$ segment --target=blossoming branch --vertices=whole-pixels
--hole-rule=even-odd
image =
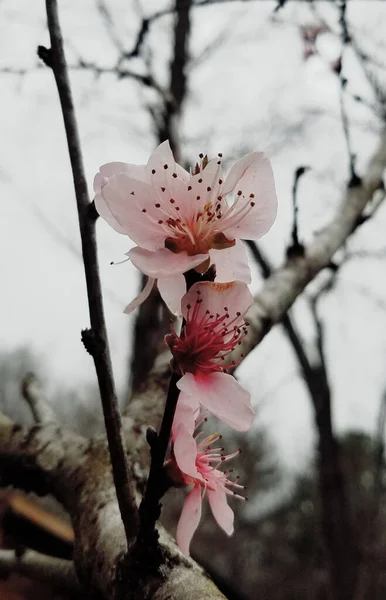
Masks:
[[[156,281],[161,295],[170,310],[183,318],[181,332],[173,325],[165,340],[172,354],[171,366],[174,372],[170,385],[160,432],[152,441],[152,462],[147,486],[140,510],[142,529],[138,539],[151,543],[151,533],[160,510],[159,501],[165,490],[165,476],[170,484],[190,488],[177,528],[177,542],[184,553],[189,554],[190,542],[200,520],[202,498],[207,495],[214,517],[222,529],[229,535],[233,532],[233,512],[226,501],[229,495],[243,497],[237,491],[245,488],[230,476],[231,471],[220,471],[220,465],[238,455],[239,451],[226,455],[222,447],[214,446],[222,437],[215,433],[199,441],[204,433],[196,431],[204,421],[203,415],[209,412],[237,431],[247,431],[252,424],[254,414],[249,393],[226,369],[237,366],[231,355],[249,330],[245,315],[253,300],[247,285],[251,280],[246,249],[241,239],[259,238],[269,230],[276,217],[277,203],[272,171],[268,160],[263,154],[255,152],[247,155],[233,165],[226,177],[222,174],[221,155],[211,161],[200,154],[201,162],[189,173],[175,162],[167,141],[155,149],[146,165],[111,163],[102,166],[94,181],[96,207],[100,215],[118,232],[129,236],[138,245],[127,253],[132,263],[149,278],[141,294],[124,309],[129,313],[148,297]],[[187,285],[192,279],[187,272],[195,272],[196,283]]]

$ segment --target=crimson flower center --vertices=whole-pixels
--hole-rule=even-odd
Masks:
[[[197,289],[197,298],[193,305],[187,304],[186,323],[179,336],[172,328],[172,333],[167,336],[167,342],[181,373],[204,374],[225,371],[220,363],[240,344],[247,331],[247,325],[238,311],[233,318],[229,313],[228,307],[224,307],[221,313],[212,314],[209,310],[205,310],[202,299],[200,297],[201,292]],[[233,361],[233,365],[237,364]]]

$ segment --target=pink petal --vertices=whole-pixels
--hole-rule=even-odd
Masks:
[[[157,283],[160,294],[170,311],[178,316],[181,316],[181,300],[186,292],[186,282],[183,274],[179,273],[168,277],[160,277]]]
[[[212,490],[208,488],[207,491],[209,503],[213,514],[218,524],[228,535],[232,535],[234,528],[234,515],[233,511],[229,506],[227,502],[227,495],[223,490],[216,486],[216,489]]]
[[[178,399],[177,405],[173,422],[172,431],[173,439],[174,439],[178,426],[183,424],[191,436],[193,436],[196,424],[196,419],[198,418],[200,411],[200,406],[198,400],[181,392]]]
[[[127,234],[125,227],[119,223],[114,216],[107,203],[103,200],[102,193],[102,188],[107,185],[111,177],[120,173],[124,173],[134,178],[145,182],[146,183],[151,183],[150,177],[148,175],[144,166],[134,165],[121,162],[112,162],[102,165],[100,168],[100,172],[95,175],[94,182],[95,202],[97,210],[102,217],[116,230],[120,233]]]
[[[147,299],[151,292],[155,283],[155,279],[148,277],[147,281],[144,287],[138,296],[129,303],[126,307],[123,312],[129,315],[133,311],[139,306]]]
[[[185,272],[197,266],[207,259],[207,255],[202,254],[200,255],[189,256],[186,252],[176,254],[165,248],[161,248],[153,252],[139,247],[134,247],[127,254],[134,265],[141,271],[151,277],[158,278],[167,277]]]
[[[197,398],[201,404],[226,424],[238,431],[247,431],[253,423],[254,413],[250,403],[250,394],[231,375],[219,372],[207,374],[196,374],[186,373],[182,379],[177,383],[177,387],[186,394]]]
[[[196,466],[197,448],[196,442],[184,424],[180,424],[176,430],[173,447],[174,454],[176,462],[179,468],[184,474],[197,479],[201,479],[201,477],[197,470]]]
[[[257,161],[258,162],[263,153],[254,152],[246,155],[234,163],[231,168],[227,176],[223,185],[222,191],[224,195],[226,195],[234,190],[239,181],[250,167]]]
[[[168,234],[160,223],[158,210],[155,206],[157,201],[153,188],[145,182],[132,178],[122,172],[102,182],[100,193],[96,194],[95,203],[97,211],[109,224],[121,233],[126,233],[131,239],[142,247],[151,250],[164,246],[164,242]],[[94,185],[99,186],[98,180]]]
[[[113,213],[113,209],[110,209],[109,205],[104,199],[101,194],[102,186],[106,185],[107,181],[100,173],[97,173],[94,179],[95,202],[95,206],[97,211],[102,218],[114,229],[118,232],[122,234],[126,234],[126,229],[123,224],[117,220]]]
[[[123,173],[133,178],[144,182],[150,184],[151,180],[147,171],[146,167],[142,165],[138,165],[130,164],[122,162],[112,162],[102,165],[100,168],[100,172],[103,177],[109,178],[120,173]]]
[[[233,281],[227,284],[207,282],[200,282],[193,285],[188,292],[182,299],[182,314],[187,319],[188,305],[194,305],[197,298],[197,291],[201,292],[200,297],[202,300],[202,311],[208,310],[213,314],[217,313],[222,314],[226,306],[230,316],[234,318],[238,312],[242,315],[249,309],[253,302],[253,297],[246,284],[240,281]]]
[[[216,282],[229,282],[237,280],[242,281],[248,284],[251,282],[251,277],[246,248],[241,240],[237,240],[235,245],[232,247],[219,250],[215,249],[211,249],[209,252],[211,263],[216,265]]]
[[[185,555],[189,556],[189,549],[192,537],[198,526],[201,516],[201,507],[202,503],[201,496],[201,490],[199,485],[196,485],[186,498],[182,512],[177,526],[176,539],[178,546]]]
[[[177,178],[181,179],[185,181],[189,181],[190,177],[189,173],[179,165],[175,161],[174,157],[171,150],[169,140],[166,140],[159,145],[152,153],[147,164],[148,171],[160,169],[163,169],[168,176],[172,177],[173,172],[177,173]],[[164,169],[165,165],[167,165],[168,169]]]
[[[233,189],[243,192],[237,203],[241,205],[253,203],[253,207],[238,221],[234,215],[223,219],[221,223],[221,230],[226,236],[231,238],[256,239],[267,233],[275,221],[277,210],[277,200],[272,170],[269,160],[261,153],[253,153],[246,156],[233,166],[225,182],[223,189],[224,194]]]
[[[146,168],[151,179],[153,188],[160,203],[167,203],[168,210],[170,207],[170,200],[172,199],[176,202],[175,206],[180,205],[186,193],[190,176],[181,166],[176,163],[170,148],[169,141],[165,141],[156,148],[150,157]],[[176,216],[171,213],[171,217]]]
[[[211,203],[215,203],[217,198],[221,192],[221,186],[220,182],[222,177],[222,171],[221,164],[218,164],[218,159],[212,159],[201,172],[191,177],[188,186],[180,204],[183,218],[188,220],[195,216],[198,212],[203,210],[205,206]]]

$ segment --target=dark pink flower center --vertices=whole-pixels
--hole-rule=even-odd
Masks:
[[[220,363],[235,349],[247,332],[247,325],[239,312],[232,318],[229,313],[227,307],[223,307],[223,312],[213,314],[203,306],[200,290],[197,290],[197,298],[192,307],[189,303],[185,324],[179,337],[173,328],[172,333],[167,336],[166,340],[177,364],[182,373],[205,374],[216,372],[220,372],[224,370]],[[233,365],[237,364],[233,360]]]
[[[214,490],[219,489],[226,493],[241,499],[245,500],[245,497],[233,490],[235,489],[245,490],[246,486],[240,485],[238,475],[234,482],[229,476],[233,473],[233,469],[222,472],[217,468],[224,463],[234,458],[240,454],[241,450],[239,449],[232,453],[228,454],[223,454],[224,448],[213,446],[217,441],[221,440],[222,436],[215,433],[199,442],[199,438],[203,433],[196,434],[197,454],[195,464],[198,473],[201,478],[196,478],[182,474],[186,485],[200,485],[204,490],[204,494],[207,488]]]

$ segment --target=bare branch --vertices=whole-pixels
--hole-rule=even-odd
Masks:
[[[109,9],[104,1],[105,0],[96,0],[97,8],[100,14],[105,25],[106,30],[112,42],[120,52],[123,52],[123,47],[122,43],[117,35],[115,25],[111,14]]]
[[[39,553],[33,550],[26,550],[20,554],[13,550],[0,550],[0,575],[5,576],[11,573],[16,573],[30,577],[39,581],[48,583],[54,587],[78,596],[83,598],[86,591],[81,588],[75,572],[74,565],[71,561],[65,560]]]
[[[355,170],[355,165],[356,157],[352,150],[348,118],[345,106],[344,98],[344,94],[347,84],[347,80],[342,73],[344,50],[347,45],[351,43],[351,38],[348,30],[348,26],[346,18],[346,12],[347,4],[346,0],[341,0],[339,4],[340,16],[339,20],[341,28],[341,38],[342,48],[340,56],[337,62],[337,67],[336,71],[339,77],[340,89],[339,97],[341,118],[344,136],[346,144],[349,164],[350,180],[350,184],[352,185],[356,183],[357,177]]]
[[[128,464],[124,449],[122,427],[112,370],[104,313],[95,234],[95,221],[90,212],[90,205],[75,113],[63,45],[56,0],[46,0],[47,18],[51,44],[51,49],[40,48],[39,56],[52,68],[58,90],[66,133],[77,204],[88,298],[89,310],[92,329],[82,332],[83,340],[94,360],[102,403],[116,491],[127,538],[129,540],[132,516],[135,511],[134,492],[128,473]]]
[[[38,379],[34,373],[29,373],[22,379],[21,388],[22,394],[29,405],[35,421],[37,423],[57,422],[57,419],[54,411],[42,389]]]
[[[264,337],[275,323],[279,323],[288,310],[310,281],[323,269],[329,266],[335,253],[351,234],[356,227],[366,206],[372,199],[376,190],[384,188],[382,179],[386,164],[386,132],[383,132],[378,150],[374,154],[360,184],[348,188],[344,199],[334,218],[329,225],[322,230],[310,246],[306,248],[304,257],[298,257],[289,261],[268,279],[262,290],[256,297],[248,316],[250,323],[249,335],[245,338],[240,350],[246,356]]]
[[[287,250],[287,257],[289,258],[298,256],[302,256],[304,253],[304,248],[303,244],[299,241],[298,226],[298,196],[297,196],[299,181],[302,176],[311,168],[307,166],[301,166],[296,169],[294,177],[292,192],[293,210],[293,214],[292,241],[290,245]]]
[[[174,30],[174,41],[173,54],[170,66],[170,82],[169,86],[170,94],[170,99],[165,102],[162,112],[162,129],[158,132],[159,142],[169,139],[172,150],[177,161],[180,160],[181,154],[179,145],[178,122],[181,116],[182,108],[187,92],[187,86],[186,71],[189,60],[188,47],[191,23],[191,11],[194,0],[175,0],[176,20]]]

